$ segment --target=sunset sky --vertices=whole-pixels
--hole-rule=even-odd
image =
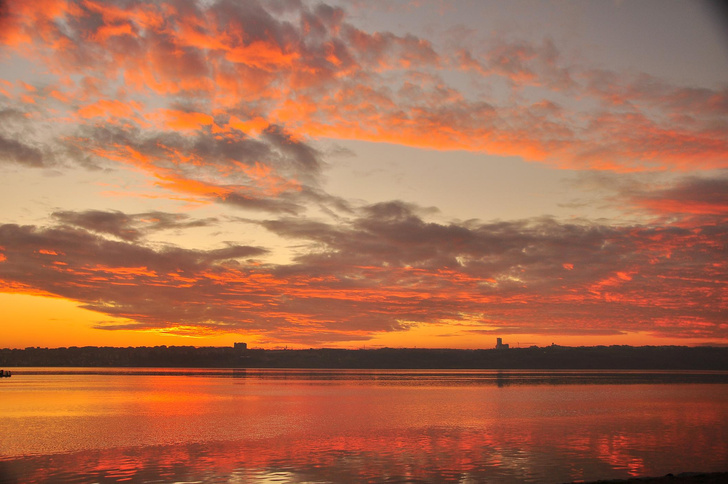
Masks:
[[[229,345],[238,340],[263,348],[492,347],[499,336],[512,345],[681,344],[728,344],[728,29],[722,12],[709,2],[664,0],[578,1],[355,1],[347,2],[192,0],[146,2],[131,0],[9,0],[0,6],[0,347],[109,345]]]

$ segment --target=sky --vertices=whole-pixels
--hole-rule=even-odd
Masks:
[[[259,348],[493,347],[498,336],[512,345],[697,345],[728,344],[728,27],[724,10],[708,2],[664,0],[574,1],[387,1],[79,0],[7,0],[0,9],[0,347],[187,345],[220,346],[242,341]]]

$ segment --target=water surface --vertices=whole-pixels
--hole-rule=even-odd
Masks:
[[[728,469],[728,372],[429,371],[285,370],[51,369],[15,369],[13,377],[0,382],[0,482],[124,482],[385,482],[560,482],[653,475],[691,471],[723,471]]]

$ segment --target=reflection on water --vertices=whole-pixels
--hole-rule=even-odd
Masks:
[[[385,383],[391,381],[399,385],[429,385],[433,384],[452,385],[494,384],[500,386],[546,384],[554,385],[575,384],[620,384],[643,383],[728,383],[728,372],[723,371],[659,370],[465,370],[386,370],[282,369],[242,369],[146,368],[22,368],[14,371],[21,375],[89,375],[154,376],[186,376],[232,378],[240,378],[305,381],[340,381],[350,384],[357,381]]]
[[[0,482],[338,482],[561,482],[697,471],[725,471],[728,460],[728,374],[719,372],[686,373],[594,372],[401,371],[159,370],[18,369],[0,388]]]

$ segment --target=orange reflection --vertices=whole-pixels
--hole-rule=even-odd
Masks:
[[[79,386],[77,377],[60,378],[55,384],[66,385],[66,398],[47,400],[53,408],[81,408],[96,424],[92,429],[61,412],[50,413],[42,436],[32,424],[34,415],[21,415],[33,440],[23,445],[50,445],[42,440],[58,435],[49,449],[68,444],[65,453],[25,456],[9,453],[0,462],[5,473],[22,481],[53,480],[69,470],[87,480],[98,480],[101,475],[138,480],[193,480],[238,477],[249,480],[272,478],[285,471],[294,480],[342,482],[390,479],[502,481],[560,481],[654,475],[694,469],[695,462],[701,462],[701,471],[722,470],[728,445],[724,431],[728,408],[721,385],[562,385],[498,387],[467,384],[423,384],[405,380],[392,381],[375,374],[362,381],[334,380],[303,380],[280,372],[274,380],[263,371],[258,377],[226,378],[174,375],[88,376]],[[7,401],[20,409],[22,396],[2,402],[4,425],[8,422]]]

